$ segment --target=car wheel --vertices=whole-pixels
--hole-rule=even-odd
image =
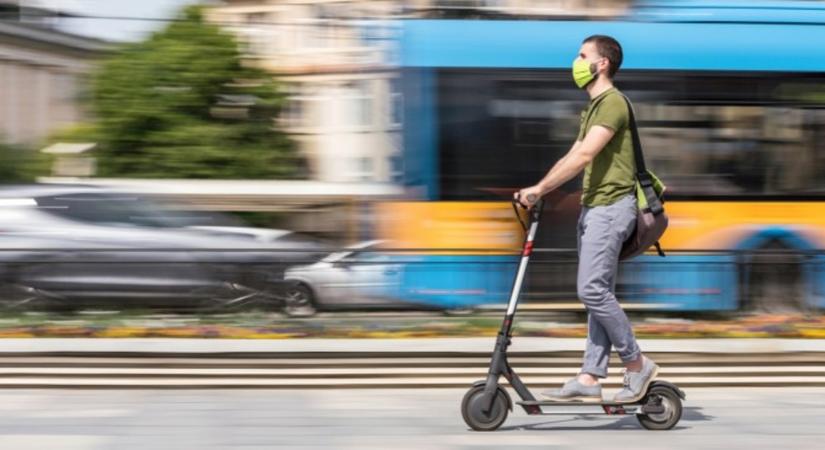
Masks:
[[[0,287],[0,308],[6,311],[44,311],[61,309],[65,309],[67,305],[61,301],[60,297],[30,286],[14,283],[3,283]]]
[[[296,284],[287,289],[284,301],[283,312],[290,317],[310,317],[317,313],[317,308],[313,292],[309,287],[303,284]]]

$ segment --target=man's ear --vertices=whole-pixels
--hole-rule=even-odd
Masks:
[[[603,69],[604,69],[603,72],[605,75],[609,73],[609,68],[610,62],[607,58],[603,58],[600,64],[604,64]]]

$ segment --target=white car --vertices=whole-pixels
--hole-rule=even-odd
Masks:
[[[199,225],[197,226],[190,226],[187,228],[204,231],[218,233],[236,237],[247,238],[262,242],[273,242],[295,233],[291,230],[271,229],[236,226],[207,226]]]
[[[288,268],[285,273],[285,280],[288,286],[286,296],[284,310],[289,316],[311,316],[321,309],[346,309],[393,308],[406,306],[399,298],[403,265],[392,259],[390,255],[379,252],[384,241],[374,240],[362,242],[351,246],[344,251],[331,253],[316,263]]]

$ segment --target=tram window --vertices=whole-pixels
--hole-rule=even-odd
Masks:
[[[634,102],[648,164],[665,180],[673,196],[702,197],[752,195],[772,196],[825,194],[825,178],[819,176],[825,168],[825,84],[814,76],[794,74],[714,74],[629,72],[620,74],[617,84]],[[488,188],[517,188],[537,181],[571,146],[578,130],[578,112],[585,106],[586,98],[572,86],[567,72],[512,70],[445,70],[439,76],[439,146],[441,193],[443,199],[491,199]],[[569,191],[579,188],[581,180],[574,180],[563,188]]]

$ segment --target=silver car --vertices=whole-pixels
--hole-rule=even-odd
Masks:
[[[283,303],[284,287],[283,272],[288,267],[318,260],[323,255],[313,243],[288,235],[263,239],[239,233],[250,229],[243,227],[221,227],[221,222],[209,221],[207,229],[192,229],[193,222],[185,212],[168,209],[135,195],[118,193],[95,187],[48,185],[6,186],[0,190],[0,308],[73,308],[84,307],[191,308],[220,309],[254,303],[278,309]]]
[[[285,280],[288,286],[286,296],[284,310],[290,316],[311,316],[321,309],[357,309],[405,307],[405,304],[399,301],[399,295],[403,266],[388,255],[380,253],[380,247],[383,241],[374,240],[363,242],[347,247],[345,251],[331,253],[316,263],[288,268],[285,273]]]

